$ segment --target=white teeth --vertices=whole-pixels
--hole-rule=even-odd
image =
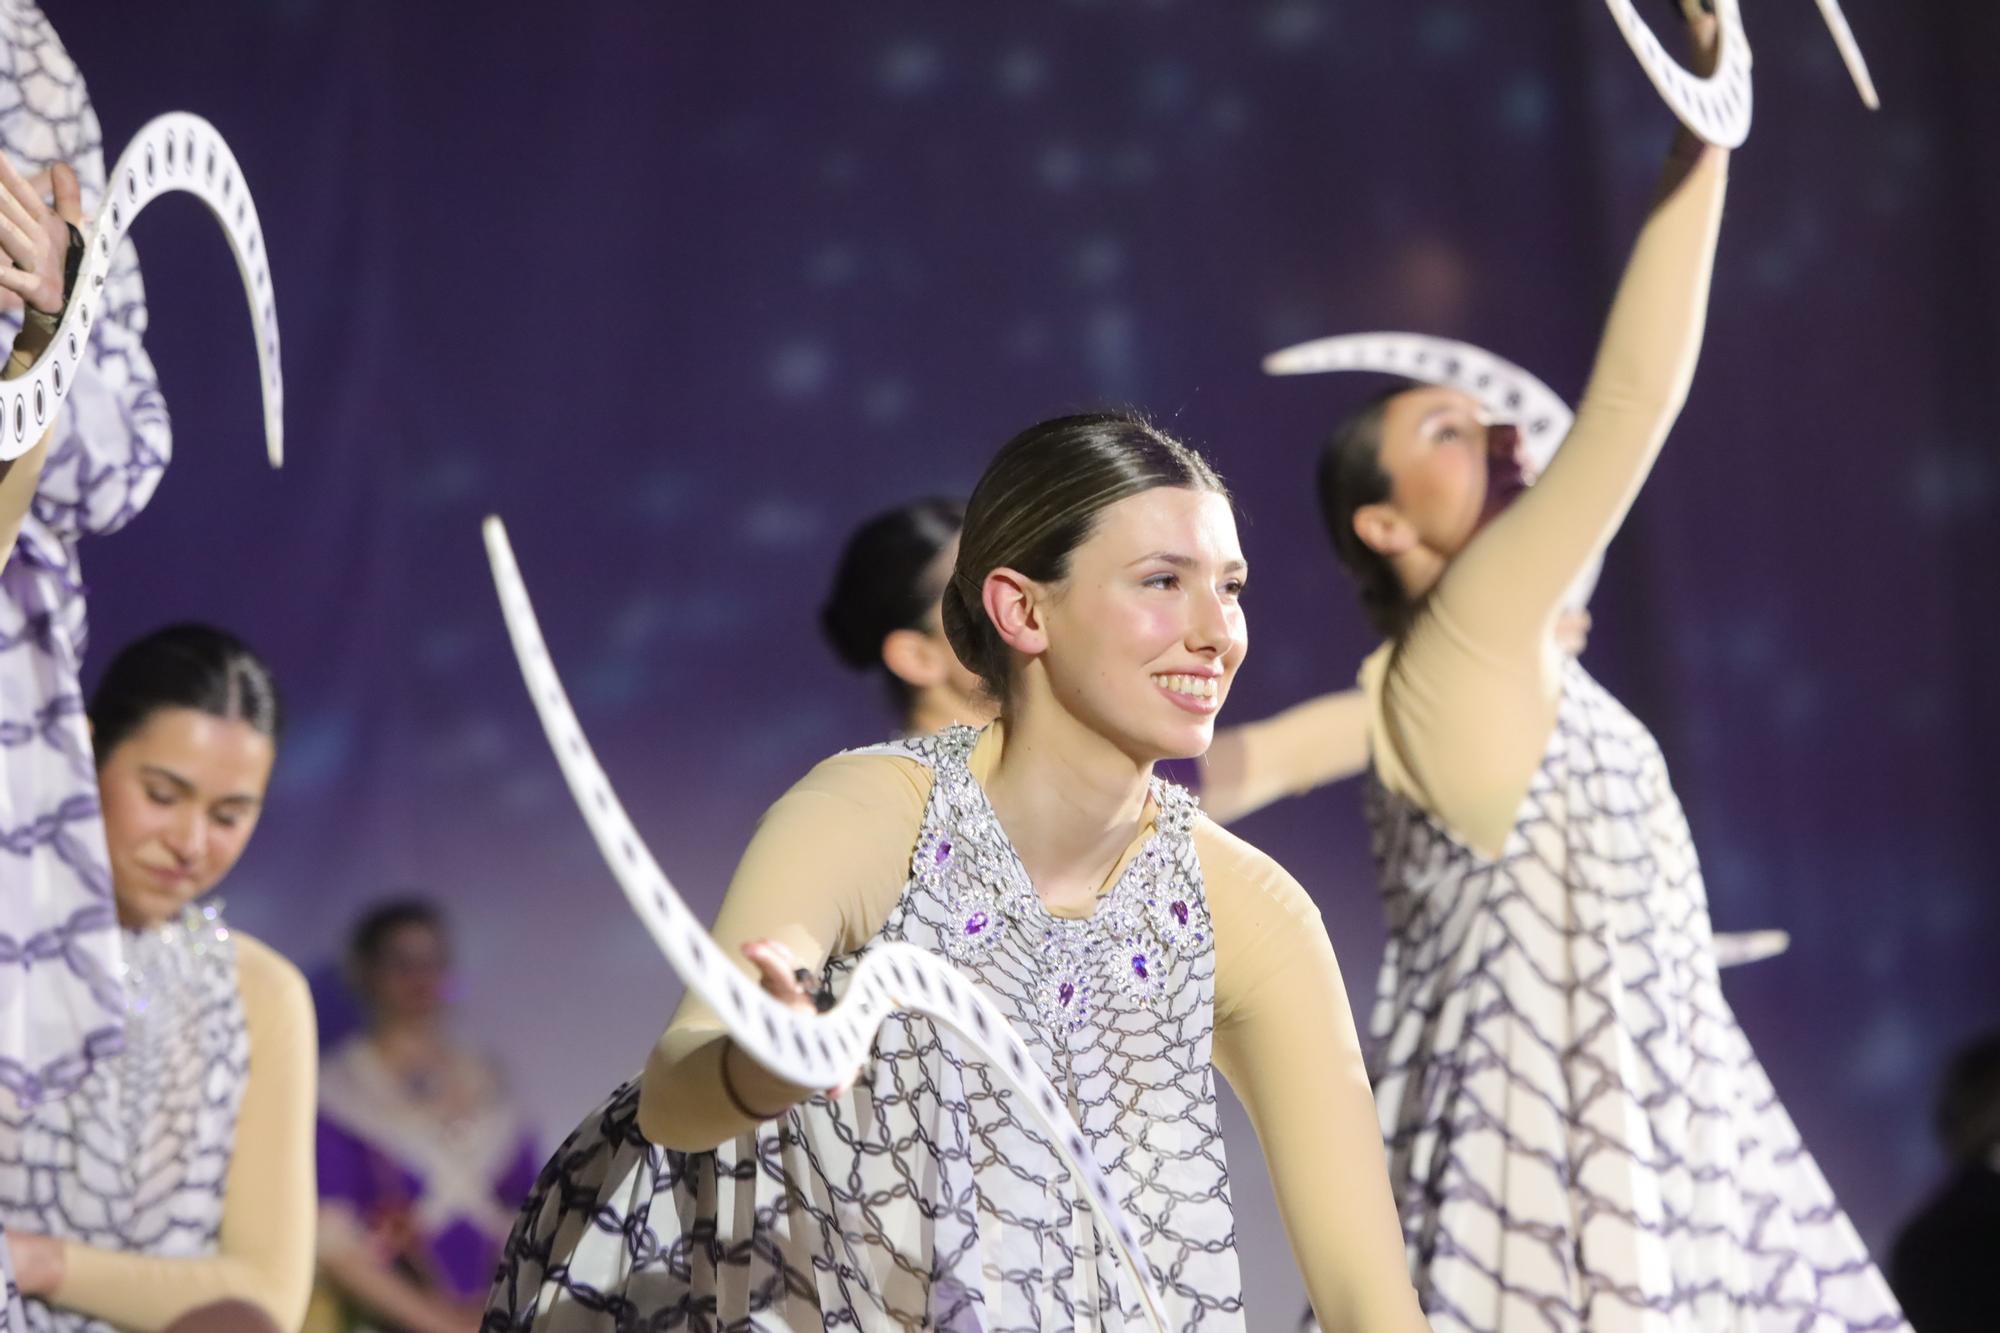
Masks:
[[[1218,683],[1215,678],[1174,673],[1159,673],[1152,677],[1159,685],[1173,692],[1200,699],[1213,699],[1217,697]]]

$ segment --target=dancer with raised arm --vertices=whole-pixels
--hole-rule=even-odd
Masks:
[[[1728,169],[1727,153],[1682,134],[1627,269],[1570,436],[1532,487],[1516,432],[1452,389],[1408,386],[1379,398],[1337,430],[1321,458],[1320,492],[1330,533],[1372,620],[1389,640],[1361,673],[1373,714],[1370,812],[1391,931],[1372,1028],[1379,1050],[1375,1089],[1416,1287],[1436,1329],[1497,1330],[1891,1330],[1905,1327],[1895,1304],[1782,1108],[1720,991],[1701,870],[1654,738],[1555,644],[1552,631],[1566,592],[1619,528],[1685,398],[1699,348]],[[1697,47],[1712,50],[1714,21],[1696,16]]]

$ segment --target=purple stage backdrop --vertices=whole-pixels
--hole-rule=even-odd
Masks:
[[[1512,356],[1573,397],[1671,125],[1595,0],[1503,6],[1484,0],[638,5],[235,0],[119,6],[47,1],[118,147],[149,114],[178,107],[211,117],[241,156],[266,221],[285,339],[292,462],[277,475],[262,466],[250,334],[228,255],[192,204],[160,206],[137,227],[178,460],[146,516],[88,551],[97,668],[118,641],[175,617],[214,619],[258,643],[281,672],[294,720],[262,829],[226,892],[233,918],[309,967],[324,967],[359,906],[411,886],[444,898],[459,926],[467,1030],[505,1056],[525,1101],[553,1135],[639,1063],[679,990],[621,901],[560,784],[509,656],[477,538],[481,514],[504,514],[584,724],[658,854],[699,906],[711,907],[759,811],[819,756],[887,733],[875,685],[843,675],[815,639],[814,614],[845,528],[888,502],[967,488],[996,444],[1031,419],[1087,404],[1138,403],[1211,452],[1242,499],[1255,647],[1231,710],[1240,721],[1347,682],[1371,643],[1318,530],[1308,484],[1312,446],[1363,384],[1261,378],[1262,352],[1319,333],[1391,326],[1463,337]],[[1589,663],[1661,736],[1703,852],[1718,926],[1788,928],[1791,954],[1730,975],[1726,986],[1776,1083],[1863,1233],[1881,1247],[1936,1171],[1926,1105],[1943,1054],[1999,1017],[1998,536],[2000,12],[1987,0],[1850,0],[1887,106],[1866,114],[1807,0],[1752,0],[1759,123],[1737,163],[1707,348],[1687,412],[1607,565]],[[1318,897],[1364,1014],[1382,929],[1353,786],[1276,807],[1243,826]],[[1235,1136],[1255,1328],[1299,1308],[1252,1141]]]

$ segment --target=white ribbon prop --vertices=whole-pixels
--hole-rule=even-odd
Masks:
[[[1714,9],[1721,28],[1721,48],[1717,70],[1708,78],[1697,77],[1669,53],[1638,13],[1635,0],[1606,0],[1613,17],[1652,84],[1680,120],[1704,140],[1726,149],[1740,146],[1747,137],[1752,119],[1751,53],[1736,0],[1715,0]],[[1815,0],[1863,103],[1871,110],[1879,109],[1879,99],[1863,54],[1838,0]]]
[[[1304,343],[1267,355],[1261,366],[1268,375],[1283,376],[1348,371],[1383,373],[1457,389],[1475,398],[1490,416],[1515,424],[1522,434],[1524,446],[1538,471],[1546,467],[1573,423],[1574,413],[1559,395],[1526,370],[1477,346],[1449,339],[1413,333],[1376,332],[1332,336]]]
[[[268,456],[273,467],[283,464],[283,391],[274,296],[256,210],[233,153],[214,127],[199,116],[170,112],[147,123],[124,150],[109,175],[97,215],[85,238],[86,249],[69,302],[51,344],[23,376],[0,383],[0,462],[18,458],[42,437],[74,384],[115,251],[137,214],[161,194],[176,190],[196,195],[220,221],[243,280],[256,329]]]
[[[1789,949],[1790,939],[1788,932],[1776,928],[1746,932],[1718,932],[1713,936],[1714,949],[1718,968],[1728,968],[1746,965],[1781,955]]]
[[[855,970],[842,1000],[827,1014],[805,1014],[781,1004],[743,974],[707,933],[659,867],[618,800],[576,720],[546,647],[500,519],[488,517],[482,531],[501,606],[528,690],[568,785],[602,853],[631,904],[675,972],[725,1023],[731,1040],[778,1077],[804,1087],[833,1087],[846,1081],[871,1058],[875,1032],[890,1014],[900,1011],[922,1014],[959,1032],[1018,1087],[1106,1224],[1153,1327],[1165,1331],[1164,1309],[1135,1234],[1063,1100],[1001,1012],[947,960],[914,946],[893,942],[877,944]]]
[[[1720,49],[1717,70],[1707,78],[1697,76],[1670,54],[1638,12],[1635,0],[1606,0],[1613,17],[1654,87],[1680,120],[1699,137],[1716,146],[1734,149],[1745,141],[1752,121],[1751,53],[1736,0],[1715,0],[1714,9],[1720,28]]]
[[[1866,62],[1838,0],[1817,0],[1822,15],[1834,38],[1843,61],[1864,104],[1871,110],[1879,110],[1880,102]]]
[[[1376,332],[1333,336],[1307,342],[1271,354],[1262,361],[1265,373],[1281,376],[1347,371],[1387,374],[1458,390],[1474,398],[1489,417],[1514,424],[1521,433],[1524,449],[1537,474],[1547,468],[1574,423],[1574,411],[1542,381],[1519,366],[1477,346],[1454,340],[1413,333]],[[1587,604],[1601,572],[1601,555],[1585,567],[1563,604],[1581,611]]]

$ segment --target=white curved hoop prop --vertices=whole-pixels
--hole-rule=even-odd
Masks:
[[[1683,124],[1707,142],[1726,149],[1740,146],[1747,137],[1752,121],[1751,53],[1737,0],[1714,0],[1715,13],[1720,25],[1720,49],[1717,70],[1706,79],[1693,73],[1671,55],[1638,12],[1635,0],[1606,0],[1612,16],[1652,84]]]
[[[500,519],[488,517],[482,530],[499,599],[525,683],[572,794],[621,889],[673,969],[726,1023],[731,1038],[758,1062],[786,1080],[810,1088],[841,1084],[870,1058],[876,1029],[894,1011],[916,1012],[953,1028],[982,1052],[1019,1089],[1108,1228],[1153,1327],[1165,1331],[1164,1308],[1137,1238],[1065,1104],[1002,1013],[945,959],[905,943],[881,943],[856,969],[841,1001],[826,1014],[807,1015],[780,1004],[736,968],[682,900],[638,834],[581,731],[550,657]]]
[[[1388,374],[1459,390],[1476,399],[1489,416],[1517,425],[1525,450],[1538,473],[1549,465],[1574,422],[1573,409],[1541,380],[1519,366],[1477,346],[1455,340],[1413,333],[1375,332],[1324,337],[1272,353],[1262,363],[1265,373],[1282,376],[1348,371]],[[1565,598],[1565,605],[1580,610],[1587,605],[1601,572],[1601,555],[1587,566]]]
[[[1561,397],[1528,371],[1477,346],[1449,339],[1413,333],[1375,332],[1332,336],[1303,343],[1268,355],[1261,364],[1266,373],[1278,376],[1354,371],[1389,374],[1460,390],[1476,399],[1490,415],[1516,424],[1537,470],[1545,467],[1573,423],[1574,414]]]
[[[199,115],[167,112],[147,123],[126,147],[109,174],[98,213],[85,238],[86,250],[69,302],[52,343],[22,377],[0,382],[0,461],[16,459],[41,438],[75,382],[116,248],[138,213],[162,194],[176,191],[194,194],[207,206],[221,224],[243,281],[255,325],[268,457],[273,467],[283,464],[283,386],[273,290],[256,210],[233,153],[216,129]]]
[[[1833,36],[1843,61],[1862,101],[1871,110],[1879,110],[1880,102],[1866,61],[1838,0],[1816,0],[1822,16]]]
[[[1729,968],[1747,965],[1782,955],[1790,948],[1790,937],[1788,932],[1777,928],[1745,932],[1716,932],[1713,937],[1715,955],[1718,968]]]

